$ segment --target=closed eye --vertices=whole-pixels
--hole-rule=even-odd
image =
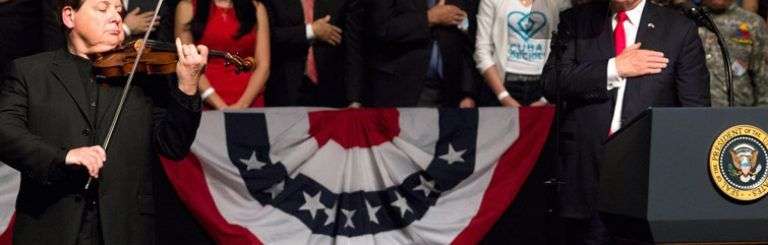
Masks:
[[[98,11],[103,12],[107,11],[108,7],[109,7],[109,3],[105,1],[101,1],[103,2],[99,2],[96,7]]]

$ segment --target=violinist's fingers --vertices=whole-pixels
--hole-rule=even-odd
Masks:
[[[186,44],[183,44],[182,47],[182,52],[184,56],[184,62],[183,62],[185,65],[190,57],[188,56],[190,55],[188,47]]]
[[[158,21],[154,22],[154,23],[150,25],[151,24],[147,23],[147,27],[148,31],[152,32],[152,31],[156,30],[159,26],[160,23]]]
[[[182,42],[181,42],[180,38],[177,37],[175,41],[176,44],[177,54],[180,62],[184,63],[185,61],[185,56],[182,50],[183,48]]]
[[[200,57],[201,56],[203,62],[200,64],[204,65],[207,64],[207,59],[209,51],[207,47],[208,46],[202,45],[197,45],[197,49],[200,53]]]
[[[134,9],[127,14],[129,15],[138,15],[140,10],[141,9],[137,7],[137,8]]]
[[[187,56],[187,60],[189,60],[193,58],[198,55],[198,53],[194,45],[190,44],[186,44],[188,45],[185,45],[185,53]]]
[[[185,64],[188,64],[188,61],[189,61],[194,58],[194,51],[191,50],[189,44],[185,44],[183,48],[183,52],[185,56],[185,61],[187,61]]]
[[[202,66],[204,61],[202,56],[201,54],[195,45],[189,43],[188,48],[189,52],[187,58],[188,65],[190,65],[194,66],[196,70],[199,70]]]

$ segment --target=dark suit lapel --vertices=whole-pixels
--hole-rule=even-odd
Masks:
[[[303,24],[305,21],[303,0],[280,0],[276,1],[277,2],[282,2],[284,1],[285,5],[280,5],[284,7],[283,11],[288,11],[290,15],[286,14],[286,16],[292,16],[287,19],[291,19],[291,21],[297,21]],[[313,11],[313,15],[317,15],[317,12]],[[317,19],[317,16],[313,16],[313,20]],[[269,14],[275,14],[274,12]]]
[[[63,49],[62,51],[58,52],[53,62],[52,69],[51,71],[58,80],[64,87],[66,91],[76,103],[79,110],[83,117],[87,119],[89,125],[93,126],[93,118],[87,112],[88,106],[86,92],[81,79],[88,79],[80,76],[77,68],[73,63],[68,61],[66,55],[67,55]]]
[[[461,9],[466,11],[466,8],[464,6],[463,1],[459,0],[446,0],[446,4],[449,5],[453,5],[460,8]],[[436,0],[436,2],[439,2],[439,0]]]
[[[659,29],[666,27],[662,24],[656,24],[657,14],[657,10],[655,5],[646,0],[645,8],[643,10],[639,24],[635,43],[641,43],[640,49],[648,50],[661,51],[658,40],[662,40],[657,36],[664,31]],[[638,82],[628,82],[627,92],[633,87],[642,86],[642,83]],[[636,80],[642,80],[651,76],[640,76],[642,77],[630,78],[627,81]]]
[[[331,13],[329,13],[330,9],[328,6],[330,1],[326,0],[314,0],[314,7],[313,11],[315,19],[324,17],[326,15],[331,15],[331,21],[332,23],[336,21],[338,16],[336,16]]]
[[[415,10],[420,11],[424,10],[425,11],[429,9],[429,7],[427,4],[427,0],[411,0],[415,2],[414,3]],[[439,0],[435,0],[435,3],[439,2]]]
[[[612,14],[609,10],[609,7],[605,7],[606,10],[601,13],[596,13],[599,17],[594,19],[592,22],[593,26],[593,33],[600,33],[597,42],[602,45],[597,45],[602,57],[610,58],[615,56],[613,30],[611,23],[611,18]]]
[[[658,50],[658,44],[655,42],[660,39],[656,35],[660,32],[655,29],[659,28],[663,28],[663,25],[656,25],[655,21],[657,12],[656,10],[656,6],[649,2],[646,2],[646,4],[642,14],[636,38],[636,42],[642,42],[641,49],[654,50]]]
[[[657,35],[663,32],[658,28],[662,28],[666,27],[662,24],[657,25],[655,20],[657,12],[655,5],[646,0],[646,3],[639,24],[635,43],[641,43],[641,49],[649,50],[660,51],[658,40],[661,40]],[[626,113],[634,101],[637,101],[637,97],[642,96],[639,91],[643,91],[643,86],[654,86],[653,75],[644,75],[646,76],[635,77],[627,79],[622,114],[622,122],[626,122],[630,119]]]

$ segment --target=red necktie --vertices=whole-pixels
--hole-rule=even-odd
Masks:
[[[310,46],[308,52],[306,63],[306,72],[305,70],[306,75],[313,83],[318,84],[318,77],[313,49],[311,45]],[[302,0],[303,4],[303,12],[306,24],[310,24],[313,23],[313,19],[314,0]]]
[[[614,39],[615,55],[618,56],[625,49],[626,45],[626,35],[624,29],[623,24],[628,18],[625,11],[619,11],[616,16],[617,20],[616,22],[616,26],[614,30]],[[613,113],[615,113],[615,107],[614,110],[611,110],[611,116],[610,114],[611,122],[609,128],[609,136],[614,133],[612,129],[613,117]]]
[[[625,11],[619,11],[616,16],[617,22],[614,32],[615,50],[616,57],[625,49],[626,45],[626,36],[623,24],[628,18]]]

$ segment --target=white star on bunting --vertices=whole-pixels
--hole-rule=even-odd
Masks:
[[[449,144],[448,152],[444,155],[441,155],[440,158],[446,161],[450,165],[456,162],[464,162],[463,155],[467,150],[456,151],[452,145],[453,144]]]
[[[396,198],[396,200],[392,202],[392,205],[399,208],[400,214],[401,212],[401,217],[404,217],[407,211],[413,212],[407,203],[406,199],[402,198],[398,192],[395,192]]]
[[[374,223],[379,224],[378,217],[377,219],[376,214],[381,207],[382,206],[372,206],[366,199],[365,203],[366,205],[369,218],[370,221]]]
[[[240,159],[241,163],[245,164],[247,169],[245,170],[250,171],[254,169],[260,169],[267,165],[267,164],[258,160],[256,156],[256,152],[254,151],[250,157],[249,159]]]
[[[414,192],[419,190],[424,192],[425,196],[429,196],[430,193],[434,191],[435,192],[439,192],[434,188],[435,184],[434,181],[427,181],[423,176],[419,175],[420,180],[421,184],[417,186],[413,189]]]
[[[341,209],[341,210],[345,217],[346,221],[344,227],[344,228],[348,227],[355,228],[354,223],[352,219],[354,216],[356,212],[356,210],[349,210]]]
[[[336,211],[337,203],[339,202],[334,202],[333,206],[329,209],[325,209],[324,211],[327,215],[326,221],[324,222],[324,226],[327,226],[335,222],[336,215],[337,209]]]
[[[308,193],[304,192],[302,193],[304,196],[305,204],[300,207],[299,210],[305,210],[310,212],[313,221],[315,218],[316,214],[318,210],[324,210],[325,208],[323,204],[322,204],[320,200],[321,196],[321,192],[319,192],[313,196],[310,196]]]
[[[271,194],[271,198],[274,199],[284,190],[285,181],[284,180],[274,185],[265,191],[266,192]]]

